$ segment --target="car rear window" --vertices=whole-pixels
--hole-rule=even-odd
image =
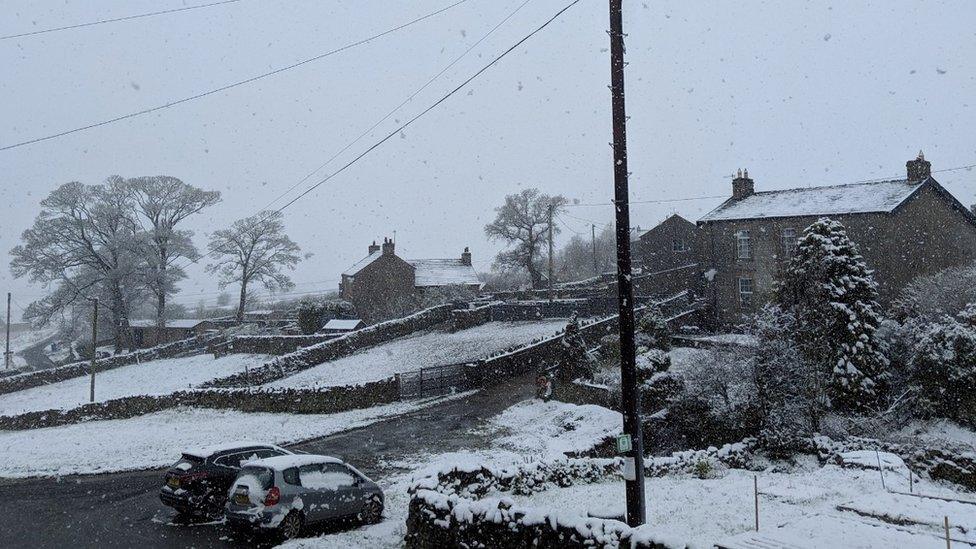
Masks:
[[[187,471],[201,464],[205,461],[200,457],[187,454],[183,454],[177,462],[173,464],[173,468],[183,471]]]
[[[248,486],[251,492],[266,491],[272,487],[274,479],[274,473],[269,469],[263,467],[251,466],[247,466],[242,468],[234,484],[235,486],[242,484]]]

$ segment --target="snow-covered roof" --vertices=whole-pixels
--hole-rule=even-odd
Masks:
[[[378,259],[383,255],[381,249],[373,252],[350,267],[341,274],[344,276],[355,276],[364,268]]]
[[[323,327],[323,329],[332,330],[351,330],[355,329],[361,325],[363,321],[359,319],[330,319]]]
[[[236,441],[221,443],[199,448],[186,450],[181,453],[202,458],[207,458],[218,453],[239,448],[266,447],[276,448],[281,450],[288,451],[272,444],[247,440]]]
[[[929,179],[916,181],[895,180],[758,192],[741,199],[730,199],[701,218],[700,222],[747,219],[810,216],[865,213],[891,212],[906,200]]]
[[[475,285],[480,287],[482,284],[472,266],[463,264],[460,259],[421,259],[419,260],[407,260],[415,269],[415,287],[427,287],[451,285]]]
[[[167,328],[174,328],[191,329],[206,321],[201,319],[168,319],[164,322]],[[143,319],[141,320],[131,320],[129,324],[131,327],[144,328],[156,327],[156,319]]]
[[[291,454],[278,456],[245,462],[247,465],[258,466],[264,466],[279,470],[287,469],[293,467],[298,467],[311,464],[332,463],[344,463],[336,458],[327,456],[307,454]]]

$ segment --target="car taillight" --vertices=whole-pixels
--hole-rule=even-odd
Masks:
[[[177,477],[181,484],[186,484],[190,482],[208,478],[208,473],[204,472],[199,473],[187,474],[181,475]]]
[[[272,486],[267,493],[264,503],[265,506],[273,506],[277,504],[280,500],[280,489],[276,486]]]

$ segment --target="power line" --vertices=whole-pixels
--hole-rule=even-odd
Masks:
[[[533,36],[544,29],[570,8],[577,4],[580,0],[574,0],[558,11],[549,19],[497,56],[453,89],[419,113],[376,142],[337,170],[319,181],[277,209],[269,212],[247,230],[254,229],[274,215],[283,211],[325,183],[341,173],[378,148],[387,141],[431,111],[451,97]],[[203,257],[192,260],[181,268],[198,262]]]
[[[110,19],[106,19],[83,23],[28,32],[4,36],[0,36],[0,40],[5,40],[9,39],[33,36],[48,33],[86,27],[109,23],[119,22],[185,11],[227,4],[239,2],[242,0],[224,0],[205,4],[195,5],[148,13],[133,15]]]
[[[345,45],[325,53],[300,61],[296,63],[213,89],[156,106],[57,133],[0,147],[0,151],[10,150],[19,147],[53,139],[107,125],[165,109],[205,97],[260,80],[296,68],[369,42],[435,16],[468,1],[469,0],[458,0],[452,4],[402,24],[366,38]]]
[[[376,122],[335,153],[327,160],[285,191],[279,195],[260,210],[265,210],[305,182],[347,150],[373,131],[405,105],[411,101],[431,84],[450,69],[475,48],[479,45],[516,14],[531,0],[525,0],[507,15],[479,39],[411,94],[404,100]]]

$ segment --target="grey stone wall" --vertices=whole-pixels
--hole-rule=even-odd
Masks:
[[[230,348],[232,352],[238,353],[284,355],[302,348],[338,338],[341,334],[313,334],[306,335],[237,336],[233,338]]]
[[[32,412],[15,416],[0,416],[0,430],[20,430],[50,427],[100,420],[124,419],[157,412],[178,407],[229,409],[245,412],[259,412],[301,414],[328,414],[393,402],[398,399],[398,388],[393,378],[357,386],[342,386],[317,389],[276,389],[254,390],[243,389],[223,390],[214,389],[182,391],[167,395],[140,395],[91,404],[68,410],[51,410]]]
[[[204,337],[199,336],[168,344],[127,354],[96,360],[96,373],[147,361],[207,353],[207,346],[222,340],[223,336],[213,335]],[[0,394],[15,392],[90,374],[90,361],[82,361],[51,369],[24,373],[0,379]]]

